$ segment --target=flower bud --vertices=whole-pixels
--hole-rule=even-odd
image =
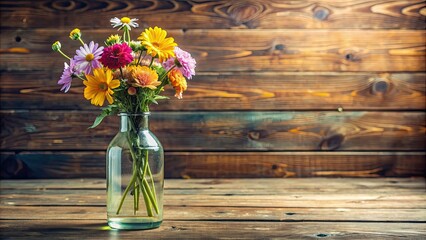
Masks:
[[[121,38],[117,33],[116,35],[112,35],[106,39],[105,43],[107,46],[111,46],[118,43],[121,43]]]
[[[53,43],[52,46],[52,50],[57,52],[58,51],[61,49],[61,43],[58,41],[57,41]]]
[[[77,39],[81,38],[81,33],[80,29],[76,28],[75,29],[71,31],[69,37],[73,40],[79,40]]]
[[[132,87],[129,87],[127,91],[129,95],[135,95],[137,91],[136,88],[131,86]]]
[[[141,50],[141,48],[142,46],[140,41],[131,41],[130,44],[130,46],[133,52],[139,52],[137,51]]]

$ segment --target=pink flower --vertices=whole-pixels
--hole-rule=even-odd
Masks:
[[[191,79],[195,74],[195,71],[196,63],[195,59],[191,57],[190,53],[180,49],[179,47],[175,47],[174,52],[176,56],[176,58],[169,58],[165,63],[164,61],[163,65],[165,69],[169,70],[175,65],[182,73],[187,79]]]
[[[105,48],[102,55],[100,59],[100,62],[105,66],[111,69],[117,69],[125,66],[133,61],[132,50],[126,43],[123,43],[119,44],[115,44],[111,46]]]
[[[71,59],[70,61],[70,65],[69,65],[66,63],[64,63],[64,70],[62,75],[59,81],[58,80],[58,84],[63,85],[61,89],[61,91],[68,92],[69,88],[70,89],[72,81],[72,78],[79,74],[81,74],[80,73],[76,67],[75,60]]]
[[[76,50],[76,56],[73,57],[78,68],[86,74],[91,74],[95,68],[100,68],[101,66],[99,62],[102,53],[103,47],[98,48],[98,44],[96,44],[92,40],[89,45],[85,44],[78,50]]]

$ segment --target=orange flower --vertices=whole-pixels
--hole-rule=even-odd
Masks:
[[[187,89],[187,84],[186,80],[179,69],[173,69],[168,73],[168,77],[170,81],[176,92],[175,97],[179,98],[177,99],[182,99],[182,95],[183,91]]]
[[[131,82],[133,86],[152,89],[152,90],[157,88],[161,83],[158,79],[158,75],[155,70],[148,68],[150,67],[144,66],[136,66],[132,71],[132,76],[133,80]]]

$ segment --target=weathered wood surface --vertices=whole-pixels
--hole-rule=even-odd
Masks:
[[[178,1],[174,0],[162,1],[97,1],[80,0],[76,1],[42,1],[19,1],[19,5],[14,1],[2,1],[0,6],[3,10],[1,17],[2,26],[10,28],[58,28],[73,25],[83,28],[95,28],[104,27],[113,16],[121,16],[125,13],[132,17],[139,18],[141,26],[149,26],[161,23],[164,28],[190,29],[195,28],[201,29],[220,28],[264,28],[268,29],[275,28],[314,28],[318,29],[329,28],[356,28],[360,29],[377,28],[405,28],[424,29],[425,14],[425,1],[414,0],[410,1],[392,1],[380,0],[372,1],[358,0],[282,1],[277,0],[269,1],[256,0],[252,1]]]
[[[312,178],[308,179],[217,179],[165,180],[165,191],[164,223],[158,229],[146,231],[114,231],[106,226],[105,201],[105,181],[100,179],[24,180],[0,180],[0,238],[5,239],[56,239],[103,239],[107,238],[122,239],[133,239],[137,237],[161,239],[245,239],[276,238],[307,239],[328,237],[342,239],[423,239],[426,235],[425,179],[421,178],[339,179]]]
[[[379,72],[390,71],[401,72],[426,70],[425,42],[426,38],[424,31],[406,30],[337,30],[333,31],[325,30],[254,30],[206,30],[170,31],[169,34],[198,60],[197,67],[198,72],[209,71],[262,71],[360,71]],[[63,44],[63,51],[72,55],[78,46],[78,42],[72,42],[68,36],[71,29],[60,31],[52,29],[31,30],[20,30],[2,30],[1,39],[0,69],[11,70],[19,70],[62,69],[63,65],[62,56],[52,52],[49,46],[56,40],[60,40]],[[101,29],[89,31],[85,37],[86,41],[94,40],[101,43],[114,31]],[[17,35],[21,38],[20,42],[16,42]]]
[[[229,150],[235,151],[266,150],[286,151],[311,150],[423,150],[426,138],[425,131],[425,114],[421,112],[339,112],[334,112],[158,112],[151,116],[151,128],[168,151],[179,150],[183,151],[192,150],[204,151]],[[87,130],[98,113],[84,111],[73,112],[59,111],[2,111],[1,128],[1,150],[35,150],[39,149],[52,150],[78,149],[85,150],[104,150],[117,131],[118,117],[112,117],[106,120],[103,125],[95,130]]]
[[[151,108],[155,111],[164,110],[305,110],[315,109],[334,110],[341,108],[345,110],[421,110],[426,108],[426,87],[425,83],[426,75],[422,73],[283,73],[224,73],[206,72],[198,75],[189,82],[189,87],[181,101],[173,97]],[[62,110],[99,109],[85,100],[82,93],[84,86],[79,79],[74,80],[71,90],[65,94],[58,91],[60,87],[57,82],[61,74],[60,68],[55,71],[24,71],[0,72],[1,83],[0,92],[1,105],[2,109],[53,109]],[[173,90],[169,88],[163,95],[174,96]]]
[[[423,176],[426,169],[425,152],[292,152],[165,152],[165,176],[169,178],[225,178],[248,177],[361,177],[386,177]],[[60,178],[105,177],[105,151],[65,151],[43,152],[0,152],[1,162],[0,177],[5,178]]]
[[[110,27],[109,18],[126,16],[138,18],[141,28],[132,30],[133,39],[146,27],[157,25],[166,29],[184,49],[190,51],[197,61],[197,72],[182,100],[170,99],[151,109],[159,116],[152,119],[153,130],[159,136],[167,151],[166,176],[186,178],[205,177],[292,177],[329,176],[338,177],[419,176],[425,173],[424,153],[425,149],[426,69],[426,2],[417,0],[347,0],[291,1],[287,0],[199,1],[178,0],[120,1],[96,0],[32,1],[0,1],[0,122],[1,177],[104,177],[103,151],[117,129],[117,120],[110,119],[95,130],[86,130],[99,111],[82,98],[82,84],[75,80],[69,94],[60,93],[56,83],[61,74],[64,59],[49,48],[52,42],[60,40],[66,53],[72,55],[80,43],[68,39],[68,32],[75,27],[82,29],[84,41],[94,40],[101,43],[109,35],[118,32]],[[174,95],[170,88],[166,95]]]

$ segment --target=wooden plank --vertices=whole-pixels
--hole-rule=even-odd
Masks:
[[[426,182],[424,178],[342,178],[336,179],[320,178],[301,178],[269,179],[260,178],[256,179],[243,179],[243,178],[229,179],[165,179],[165,189],[187,190],[189,189],[199,191],[208,189],[233,191],[237,189],[255,190],[257,192],[264,192],[267,185],[270,189],[282,189],[288,191],[296,189],[312,192],[321,192],[326,191],[340,190],[348,191],[348,189],[357,190],[369,190],[375,192],[379,192],[383,189],[405,190],[422,190],[426,189]],[[106,186],[105,179],[89,178],[91,179],[35,179],[29,180],[25,179],[17,180],[0,180],[0,190],[7,189],[99,189],[104,190]]]
[[[161,25],[166,28],[182,28],[186,29],[197,28],[293,28],[297,29],[308,28],[320,29],[327,28],[411,28],[424,29],[425,14],[424,9],[425,5],[424,1],[394,1],[390,2],[385,0],[368,1],[362,0],[345,0],[335,1],[331,0],[283,1],[265,1],[259,0],[238,2],[218,1],[132,1],[128,0],[118,2],[112,1],[101,0],[94,2],[78,2],[22,1],[18,3],[11,1],[2,1],[0,7],[2,11],[1,22],[8,22],[5,27],[16,28],[60,28],[67,27],[96,28],[108,26],[110,18],[115,16],[120,17],[130,13],[129,17],[136,17],[140,19],[139,23],[143,26]]]
[[[339,108],[346,110],[426,110],[426,94],[425,73],[324,73],[319,72],[315,73],[226,73],[202,72],[189,82],[189,88],[184,94],[184,98],[180,100],[173,97],[152,108],[157,111],[162,110],[300,110],[312,109],[335,110]],[[74,80],[71,90],[66,94],[59,92],[60,86],[56,83],[61,75],[61,68],[54,71],[46,70],[37,71],[22,71],[0,72],[0,96],[2,109],[56,109],[60,110],[91,109],[97,109],[83,98],[83,85],[79,79]],[[175,91],[168,87],[164,95],[173,96]]]
[[[398,150],[423,151],[426,139],[425,116],[425,112],[322,112],[313,111],[309,112],[157,112],[151,115],[151,128],[161,141],[167,151],[201,151],[231,150],[236,151],[268,150],[285,151],[310,150],[354,150],[375,151]],[[106,119],[102,126],[94,130],[87,129],[96,117],[97,112],[77,111],[1,111],[1,150],[71,150],[75,149],[84,150],[104,150],[117,131],[118,126],[117,117]]]
[[[293,239],[307,239],[329,237],[345,239],[376,239],[380,238],[389,239],[405,239],[409,238],[414,239],[423,239],[426,235],[426,223],[372,223],[354,222],[350,223],[344,222],[336,224],[335,222],[308,222],[301,224],[298,222],[293,223],[267,222],[213,221],[165,221],[159,228],[148,231],[111,231],[106,225],[105,220],[90,220],[80,219],[78,220],[40,220],[36,221],[28,220],[0,220],[0,237],[6,237],[14,239],[44,239],[49,238],[74,239],[78,239],[84,236],[91,239],[107,239],[112,237],[122,239],[133,239],[142,237],[149,239],[227,239],[231,238],[244,239],[268,239],[272,238]]]
[[[167,221],[238,221],[279,221],[284,222],[307,221],[347,221],[376,222],[426,222],[426,209],[391,209],[360,209],[338,208],[276,208],[240,207],[192,207],[166,206],[164,209],[164,219]],[[1,214],[0,219],[5,220],[21,220],[38,219],[51,220],[55,219],[60,220],[76,220],[81,219],[92,220],[102,220],[106,219],[106,210],[104,206],[1,206],[0,209]]]
[[[229,178],[252,177],[311,177],[315,176],[352,177],[380,177],[423,176],[426,170],[425,153],[420,152],[295,152],[165,152],[165,176],[169,178]],[[48,152],[39,151],[35,152],[0,152],[1,165],[0,178],[82,178],[105,177],[105,151],[97,151],[78,152],[70,151]]]
[[[169,34],[174,37],[181,47],[192,53],[197,62],[197,72],[205,71],[214,72],[241,71],[259,72],[272,71],[320,71],[324,72],[337,71],[401,72],[418,71],[426,71],[425,44],[426,36],[425,31],[403,30],[261,30],[190,30],[186,31],[170,31]],[[70,43],[69,31],[48,29],[2,30],[1,39],[0,70],[18,70],[63,69],[63,58],[58,54],[52,53],[49,46],[56,40],[63,42],[63,50],[67,53],[73,54],[74,50],[78,45],[77,41]],[[114,30],[97,29],[92,31],[84,32],[86,40],[92,39],[97,42],[103,42]],[[21,38],[20,42],[15,41],[17,35]]]
[[[303,208],[308,206],[312,208],[345,208],[358,209],[356,208],[371,209],[381,208],[388,209],[426,209],[426,195],[422,193],[415,195],[407,193],[399,196],[391,195],[379,195],[361,194],[357,195],[353,194],[348,195],[338,194],[326,194],[322,197],[314,196],[304,198],[295,196],[291,197],[283,195],[273,196],[259,195],[261,196],[250,196],[232,195],[228,196],[206,195],[192,195],[189,197],[186,195],[168,195],[163,201],[165,206],[228,207],[244,207],[281,208]],[[57,190],[62,195],[52,194],[30,194],[18,194],[3,192],[8,190],[2,190],[0,202],[0,206],[49,206],[53,205],[58,206],[105,206],[106,202],[106,197],[105,190],[93,190],[84,194],[77,192],[71,192],[67,193]]]

